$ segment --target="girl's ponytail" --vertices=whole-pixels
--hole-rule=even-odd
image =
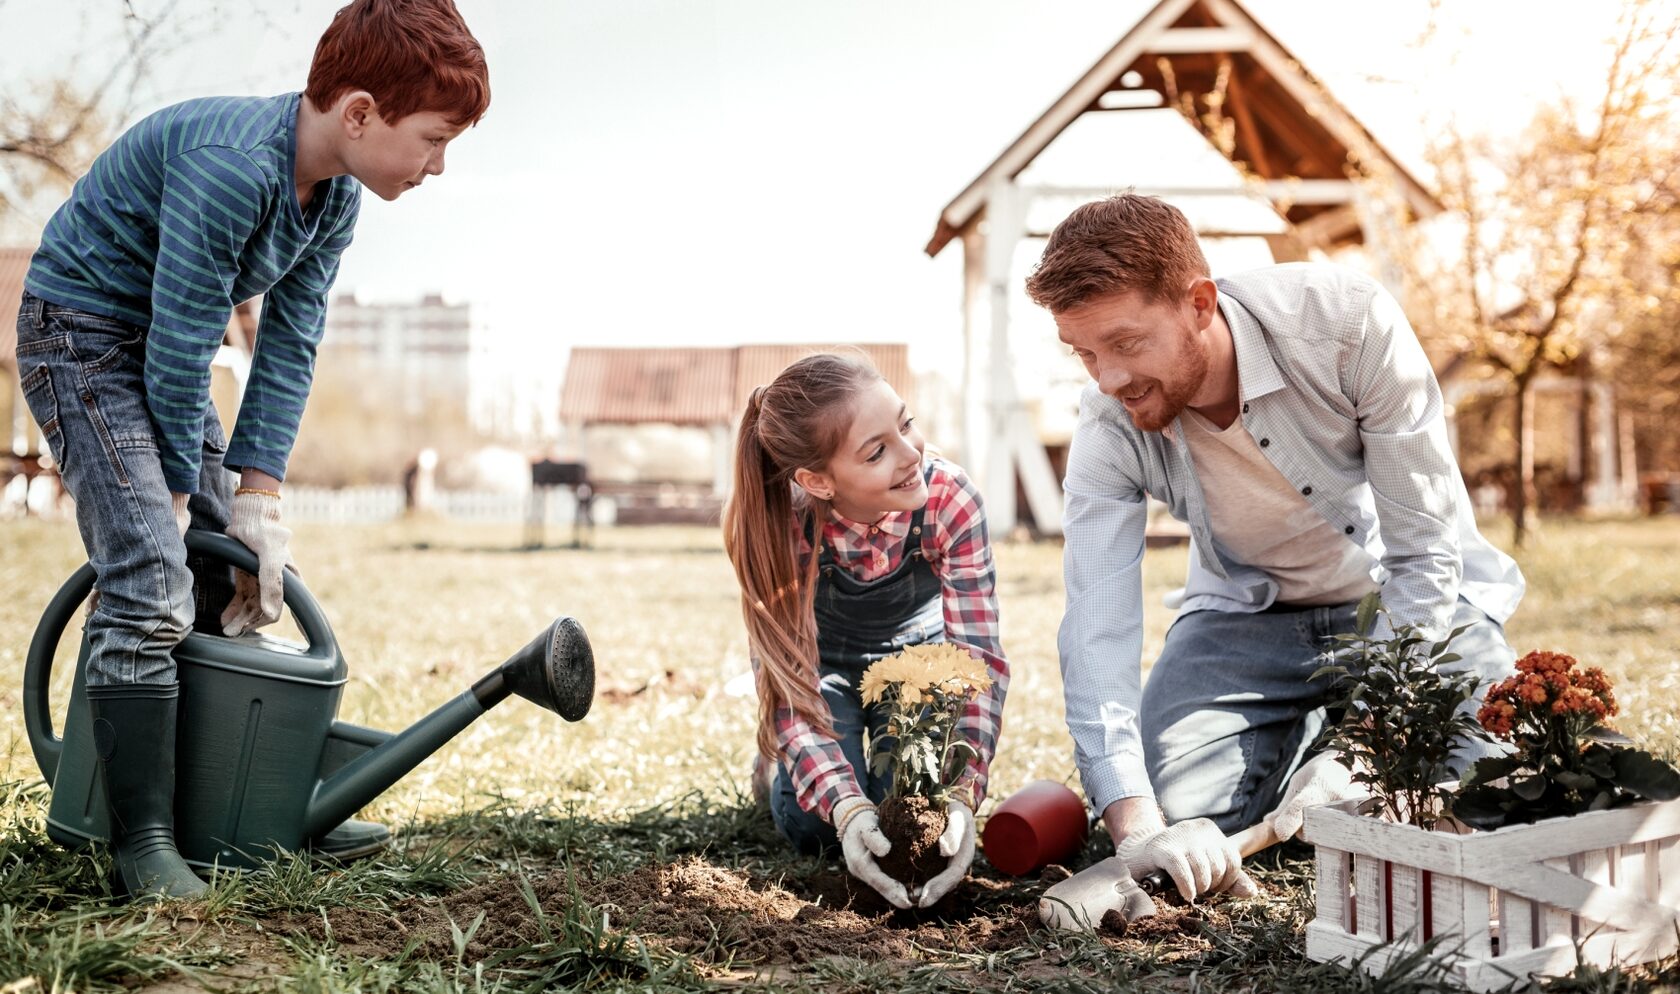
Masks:
[[[838,445],[850,423],[850,397],[880,376],[868,363],[833,355],[815,355],[792,364],[770,384],[752,391],[737,436],[732,491],[722,517],[724,546],[737,574],[750,649],[755,660],[759,708],[758,750],[767,757],[777,758],[776,712],[789,707],[821,734],[834,736],[832,716],[820,692],[814,600],[817,556],[813,552],[803,570],[798,565],[797,534],[815,517],[808,507],[795,510],[792,474],[797,467],[821,468]],[[814,532],[820,542],[820,523]]]

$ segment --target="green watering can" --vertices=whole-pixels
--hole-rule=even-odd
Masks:
[[[174,652],[180,687],[175,825],[177,848],[194,868],[258,865],[276,849],[300,850],[321,839],[489,709],[515,693],[574,722],[588,713],[594,690],[594,658],[585,632],[573,618],[560,617],[548,630],[464,692],[396,735],[335,720],[348,669],[323,611],[295,574],[285,571],[284,600],[308,642],[305,646],[260,635],[233,639],[191,631]],[[48,836],[70,849],[109,838],[109,824],[83,687],[88,648],[83,640],[63,738],[54,736],[49,698],[50,670],[60,638],[90,593],[96,576],[90,563],[71,576],[47,607],[28,651],[23,684],[26,729],[41,773],[53,790],[48,819]],[[256,574],[257,558],[245,546],[223,535],[193,529],[186,536],[188,552]]]

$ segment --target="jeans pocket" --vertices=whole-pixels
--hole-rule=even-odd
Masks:
[[[49,320],[67,331],[71,350],[84,369],[95,372],[115,363],[127,353],[141,359],[139,348],[145,337],[145,328],[116,319],[76,310],[61,308],[49,308],[47,312]]]
[[[26,402],[62,475],[65,463],[62,428],[60,419],[56,392],[52,383],[50,368],[45,364],[39,364],[21,377],[20,385]]]

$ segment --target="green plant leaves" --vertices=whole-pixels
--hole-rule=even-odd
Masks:
[[[1646,751],[1628,748],[1617,749],[1612,760],[1618,785],[1648,800],[1665,801],[1680,797],[1680,771]]]

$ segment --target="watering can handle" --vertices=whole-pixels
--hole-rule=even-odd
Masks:
[[[53,730],[49,694],[53,661],[63,633],[93,588],[96,575],[91,564],[84,564],[66,581],[48,605],[36,629],[25,660],[23,691],[25,728],[38,766],[49,787],[55,778],[64,742]],[[284,570],[284,601],[308,641],[310,657],[334,658],[338,651],[335,637],[322,609],[295,574]],[[213,558],[255,575],[258,569],[257,556],[241,543],[222,534],[194,529],[185,535],[189,552]]]

